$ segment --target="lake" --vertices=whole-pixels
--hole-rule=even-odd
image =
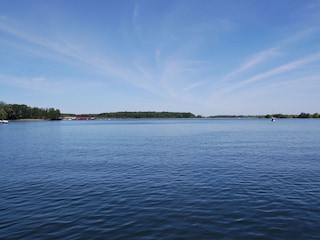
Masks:
[[[320,119],[282,119],[272,122],[268,119],[181,119],[141,120],[84,121],[11,122],[7,125],[0,125],[0,239],[320,239]]]

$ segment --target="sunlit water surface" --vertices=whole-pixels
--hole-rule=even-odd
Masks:
[[[25,122],[11,122],[7,125],[0,125],[0,239],[320,239],[320,119],[289,119],[272,122],[266,119],[191,119],[185,120],[127,120],[93,121]]]

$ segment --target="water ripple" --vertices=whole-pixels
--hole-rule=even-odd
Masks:
[[[167,124],[118,124],[108,125],[100,123],[55,123],[49,128],[34,127],[33,131],[20,127],[15,129],[13,124],[8,127],[25,137],[29,136],[25,147],[20,141],[14,142],[18,151],[5,143],[0,146],[1,153],[0,180],[1,185],[0,200],[0,239],[7,239],[320,239],[318,230],[320,219],[320,168],[318,148],[320,144],[318,132],[297,132],[297,125],[287,126],[266,132],[262,121],[244,122],[236,124],[232,122],[188,122],[181,125],[169,121]],[[270,143],[270,134],[277,137]],[[293,136],[292,141],[288,143],[288,136]],[[282,126],[271,125],[276,129]]]

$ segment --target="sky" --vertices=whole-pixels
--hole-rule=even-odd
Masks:
[[[65,113],[97,113],[123,111],[162,111],[191,112],[197,115],[207,116],[224,114],[231,115],[235,114],[254,115],[277,113],[292,114],[320,112],[320,0],[314,0],[168,0],[0,0],[0,102],[23,104],[33,107],[54,107]]]

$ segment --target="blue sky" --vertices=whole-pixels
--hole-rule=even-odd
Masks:
[[[83,113],[95,113],[119,111],[183,111],[202,115],[235,114],[250,114],[320,112],[320,0],[270,0],[266,1],[252,0],[185,0],[181,1],[169,0],[51,0],[0,0],[0,100],[9,103],[22,103],[30,106],[59,108],[62,112]]]

